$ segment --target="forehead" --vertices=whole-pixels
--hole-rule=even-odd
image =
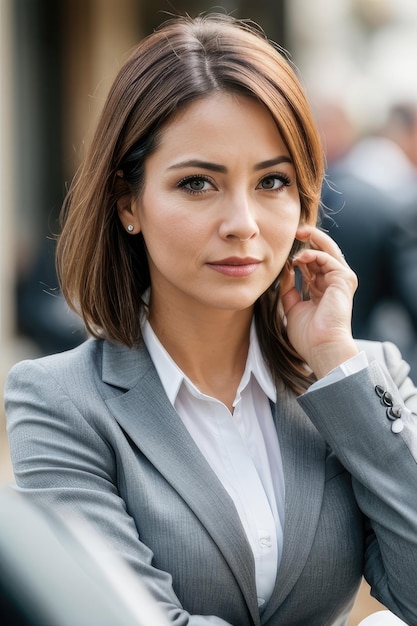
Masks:
[[[268,150],[273,152],[288,153],[277,125],[272,115],[266,106],[253,97],[227,92],[220,91],[195,101],[183,108],[166,122],[159,131],[157,152],[163,149],[179,153],[195,147],[205,151],[213,149],[229,151],[236,145],[253,150]]]

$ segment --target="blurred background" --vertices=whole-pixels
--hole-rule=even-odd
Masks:
[[[328,162],[328,179],[323,189],[324,225],[343,248],[347,258],[359,275],[359,289],[355,304],[354,329],[356,336],[395,340],[412,365],[412,376],[417,370],[416,330],[417,324],[417,2],[412,0],[224,0],[218,4],[202,0],[0,0],[0,384],[15,361],[70,348],[85,339],[81,323],[66,307],[59,293],[54,267],[54,236],[58,231],[58,216],[67,185],[77,168],[111,82],[134,44],[171,15],[218,10],[259,22],[268,36],[287,49],[299,71],[319,123]],[[3,414],[0,409],[0,484],[12,481]],[[361,599],[351,624],[356,624],[359,615],[378,607]]]

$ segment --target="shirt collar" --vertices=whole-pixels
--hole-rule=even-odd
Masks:
[[[181,386],[184,381],[194,387],[193,383],[186,376],[171,357],[159,340],[153,330],[148,320],[145,318],[142,319],[142,333],[143,339],[163,385],[166,393],[172,405],[174,405]],[[276,389],[270,371],[265,362],[261,351],[256,331],[254,320],[252,320],[250,332],[250,342],[246,366],[237,393],[238,398],[249,382],[252,374],[261,388],[271,401],[276,402]]]
[[[244,386],[248,383],[251,373],[255,377],[259,385],[263,391],[271,401],[276,402],[276,387],[269,368],[266,363],[262,354],[256,330],[254,318],[252,320],[250,334],[250,342],[248,356],[245,371],[240,385],[239,386],[239,390],[243,390]]]

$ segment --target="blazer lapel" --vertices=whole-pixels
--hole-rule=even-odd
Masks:
[[[133,350],[104,341],[103,348],[103,381],[121,389],[127,389],[126,393],[110,398],[106,403],[120,425],[140,449],[195,513],[221,551],[233,572],[245,598],[255,624],[259,624],[253,556],[233,503],[193,440],[169,401],[145,347]],[[225,527],[230,530],[225,534]]]
[[[285,485],[285,520],[282,557],[273,594],[262,616],[262,622],[265,624],[286,598],[302,572],[313,542],[320,513],[324,489],[326,445],[306,415],[299,406],[295,397],[288,393],[278,396],[278,402],[273,411],[278,432],[283,462]]]

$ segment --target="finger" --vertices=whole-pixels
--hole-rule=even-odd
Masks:
[[[316,227],[304,225],[297,230],[296,237],[298,240],[308,244],[313,250],[321,250],[329,254],[342,263],[346,263],[343,253],[338,245],[328,234]]]
[[[325,273],[337,269],[345,271],[349,269],[344,260],[340,255],[337,257],[330,253],[319,249],[308,248],[303,250],[297,254],[293,261],[294,266],[299,267],[305,278],[308,278],[308,274],[314,275],[318,273]]]
[[[346,288],[353,293],[357,287],[357,276],[349,266],[343,259],[338,259],[326,252],[309,248],[302,251],[293,261],[293,265],[299,268],[302,274],[304,282],[310,291],[310,295],[323,292],[331,284],[339,284],[342,288]]]
[[[283,273],[280,280],[280,290],[281,300],[283,308],[284,314],[287,315],[292,308],[299,302],[300,302],[301,298],[299,293],[295,286],[295,273],[293,269],[288,263]]]

